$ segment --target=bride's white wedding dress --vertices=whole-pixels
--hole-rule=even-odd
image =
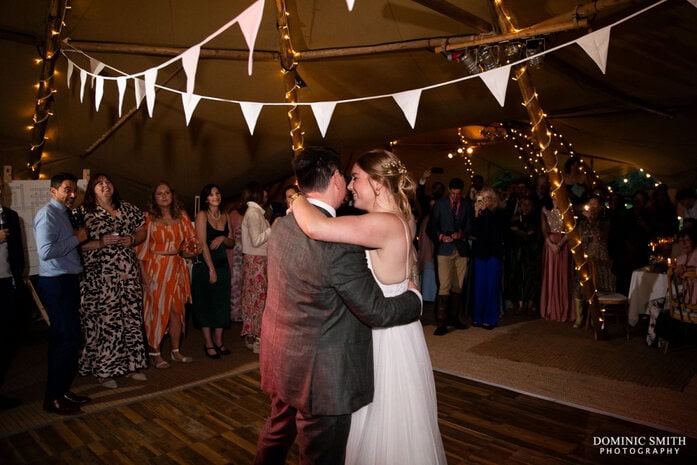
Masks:
[[[421,322],[417,320],[409,324],[387,328],[376,328],[372,330],[375,385],[374,399],[372,403],[353,413],[347,446],[346,465],[443,465],[447,464],[438,424],[435,386],[431,362],[424,336]],[[400,295],[408,289],[408,279],[396,284],[386,285],[379,282],[373,270],[369,252],[366,252],[369,268],[386,297]]]

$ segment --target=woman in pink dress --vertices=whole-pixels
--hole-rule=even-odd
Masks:
[[[564,322],[573,319],[571,289],[573,274],[572,260],[566,237],[561,213],[556,205],[556,200],[552,203],[542,208],[542,229],[545,239],[543,253],[543,268],[542,285],[540,301],[540,313],[542,318],[550,320]],[[574,326],[579,325],[577,312],[577,321]]]

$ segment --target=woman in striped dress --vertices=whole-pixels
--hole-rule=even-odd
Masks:
[[[189,272],[182,254],[198,254],[198,243],[192,223],[186,212],[182,209],[174,191],[167,182],[162,181],[154,188],[148,212],[145,213],[147,235],[145,240],[140,246],[138,256],[140,260],[143,280],[144,300],[143,305],[145,326],[152,365],[158,368],[168,368],[169,364],[161,355],[160,346],[165,334],[169,333],[171,340],[171,361],[185,364],[194,360],[180,353],[180,345],[185,323],[185,304],[191,301]]]

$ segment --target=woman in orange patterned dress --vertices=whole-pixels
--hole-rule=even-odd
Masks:
[[[146,239],[139,247],[138,257],[140,258],[143,280],[144,300],[143,304],[144,320],[152,365],[158,368],[167,368],[170,364],[161,357],[160,347],[163,338],[168,332],[171,339],[171,362],[187,363],[194,360],[190,357],[182,355],[179,348],[185,323],[185,303],[191,302],[190,279],[183,253],[197,253],[198,244],[195,231],[189,217],[183,209],[169,183],[162,181],[154,188],[148,212],[145,213],[147,234]]]

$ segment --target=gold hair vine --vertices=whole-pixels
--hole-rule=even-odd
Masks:
[[[393,176],[399,175],[403,175],[407,174],[407,170],[405,166],[400,161],[396,160],[392,160],[387,162],[382,165],[385,170],[386,175]]]

